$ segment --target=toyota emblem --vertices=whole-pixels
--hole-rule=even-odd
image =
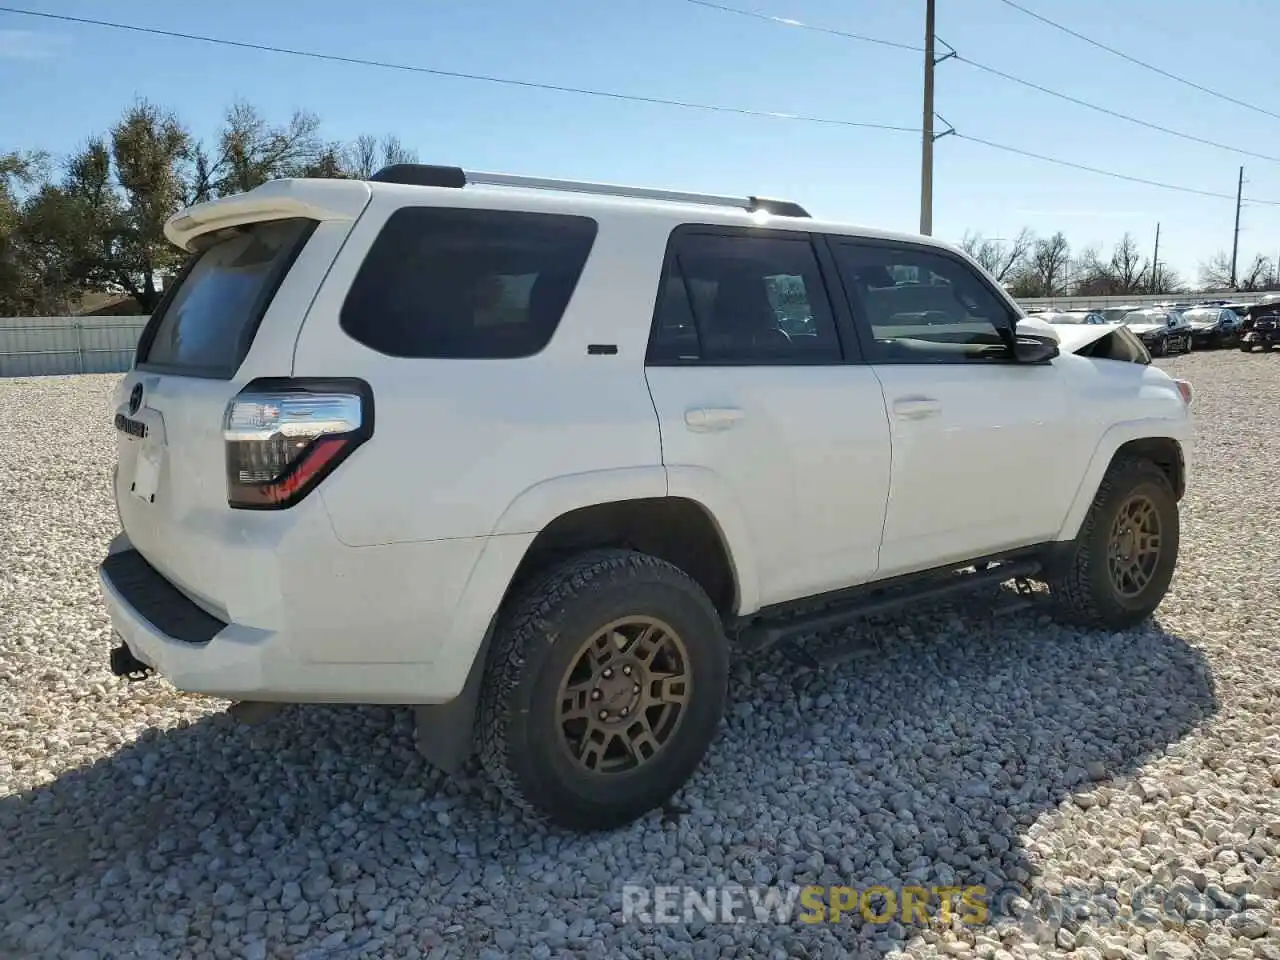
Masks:
[[[143,385],[139,382],[134,385],[131,392],[129,400],[128,408],[130,415],[136,414],[141,405],[143,394]]]

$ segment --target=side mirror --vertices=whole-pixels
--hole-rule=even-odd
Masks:
[[[1045,363],[1060,355],[1059,345],[1056,340],[1034,336],[1020,335],[1015,339],[1014,354],[1017,363]]]
[[[1036,317],[1020,317],[1016,324],[1016,337],[1029,337],[1056,342],[1060,342],[1059,331],[1051,324]]]

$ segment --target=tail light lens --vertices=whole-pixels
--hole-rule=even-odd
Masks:
[[[1194,393],[1192,385],[1189,381],[1181,379],[1176,379],[1175,382],[1185,404],[1189,406],[1192,404]]]
[[[373,397],[367,384],[358,380],[269,380],[252,381],[228,405],[223,423],[229,507],[241,509],[285,509],[299,502],[373,433]]]

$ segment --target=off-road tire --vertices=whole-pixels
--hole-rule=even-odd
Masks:
[[[719,614],[701,587],[678,567],[649,555],[621,549],[592,550],[550,568],[533,578],[500,612],[478,709],[476,747],[484,768],[503,794],[528,817],[578,831],[608,830],[625,825],[666,802],[697,769],[718,732],[725,705],[730,650]],[[673,627],[687,650],[691,689],[685,715],[660,752],[639,767],[624,773],[594,774],[578,766],[563,745],[557,711],[559,684],[583,644],[599,629],[629,615],[654,617]]]
[[[1173,576],[1178,554],[1180,530],[1177,498],[1168,477],[1160,467],[1145,458],[1125,457],[1113,462],[1104,477],[1076,538],[1070,558],[1048,582],[1059,618],[1074,625],[1097,629],[1120,630],[1134,626],[1148,618],[1162,602]],[[1124,598],[1113,587],[1107,564],[1111,526],[1122,506],[1135,494],[1147,495],[1155,507],[1160,522],[1161,540],[1160,550],[1151,579],[1137,597]]]

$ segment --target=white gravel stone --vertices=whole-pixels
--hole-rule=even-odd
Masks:
[[[881,652],[820,673],[801,672],[776,653],[736,665],[724,734],[673,810],[607,836],[574,837],[524,825],[481,778],[446,779],[416,755],[407,710],[295,707],[257,729],[234,726],[218,701],[180,695],[161,678],[132,686],[108,674],[109,631],[94,572],[118,521],[107,487],[115,448],[106,403],[116,376],[0,380],[0,851],[0,956],[341,958],[376,957],[999,957],[1280,957],[1280,789],[1280,594],[1273,585],[1280,561],[1280,357],[1222,351],[1160,361],[1195,382],[1198,427],[1177,578],[1154,623],[1117,635],[1068,630],[1035,612],[994,619],[975,601],[921,609],[860,627]],[[980,928],[915,922],[814,924],[624,923],[620,890],[626,881],[703,888],[719,883],[984,885],[1018,908]]]

